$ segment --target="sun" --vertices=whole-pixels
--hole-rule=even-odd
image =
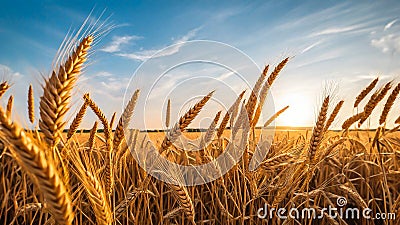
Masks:
[[[285,111],[277,118],[276,123],[277,127],[278,126],[305,127],[312,126],[314,115],[314,107],[312,97],[305,94],[299,93],[288,93],[281,96],[276,96],[275,101],[275,111],[279,110],[286,106],[290,107]]]

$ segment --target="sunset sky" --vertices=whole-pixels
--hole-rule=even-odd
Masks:
[[[167,98],[172,98],[173,121],[202,95],[216,89],[215,98],[193,126],[207,126],[217,111],[229,106],[248,83],[254,84],[265,64],[274,66],[286,57],[292,57],[272,87],[273,103],[266,104],[278,110],[289,104],[289,108],[277,121],[277,125],[292,126],[312,126],[324,93],[330,93],[335,97],[332,105],[342,99],[346,102],[335,126],[340,126],[343,120],[353,113],[352,105],[357,94],[377,75],[381,78],[379,86],[391,80],[399,83],[400,67],[400,1],[386,1],[208,1],[191,2],[143,1],[107,1],[96,3],[89,1],[43,1],[39,3],[32,1],[2,1],[0,11],[0,78],[11,82],[13,86],[1,102],[4,106],[8,96],[13,92],[15,109],[14,118],[24,121],[23,125],[28,126],[26,108],[28,86],[31,82],[35,89],[37,112],[43,77],[48,77],[58,48],[67,34],[75,32],[90,14],[91,22],[101,15],[100,22],[107,20],[107,26],[114,25],[113,29],[96,42],[88,64],[75,89],[71,112],[67,118],[72,117],[82,103],[82,95],[88,91],[109,118],[115,110],[119,115],[123,106],[125,93],[132,94],[135,88],[143,89],[141,99],[137,107],[137,119],[146,114],[146,128],[161,128]],[[135,70],[146,67],[146,60],[162,49],[175,44],[174,48],[161,52],[152,63],[163,68],[177,60],[190,59],[200,53],[214,61],[216,52],[207,52],[207,47],[196,46],[186,49],[178,44],[196,40],[208,40],[226,46],[229,51],[219,51],[228,63],[227,67],[236,66],[243,69],[245,82],[235,78],[235,74],[225,68],[210,64],[183,65],[165,74],[165,82],[154,86],[154,92],[148,96],[145,86],[151,84],[165,71],[148,69],[135,77]],[[389,117],[390,127],[400,112],[400,105],[397,101]],[[95,119],[94,114],[89,111],[83,127],[90,128]],[[375,110],[371,122],[373,127],[381,110]],[[244,62],[246,58],[255,63],[255,67],[247,68]],[[262,121],[267,121],[269,111],[265,111]],[[133,121],[142,128],[141,121]],[[150,102],[145,111],[144,102]]]

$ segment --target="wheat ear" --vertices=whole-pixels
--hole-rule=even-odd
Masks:
[[[215,131],[215,129],[219,120],[221,113],[221,111],[219,111],[215,116],[212,122],[208,128],[201,142],[200,147],[201,148],[206,148],[208,143],[211,141],[214,135]]]
[[[358,106],[361,101],[374,89],[379,80],[379,77],[378,77],[375,79],[363,90],[361,92],[356,98],[354,105],[354,108]]]
[[[346,120],[345,121],[342,125],[342,129],[345,130],[349,129],[351,125],[352,125],[356,122],[363,118],[364,117],[364,113],[362,112],[352,116]]]
[[[343,105],[344,101],[342,100],[338,102],[330,115],[327,121],[325,126],[324,131],[327,131],[330,127],[334,121]]]
[[[167,129],[169,128],[171,115],[171,101],[172,100],[168,99],[166,113],[166,119],[165,124]]]
[[[364,108],[364,112],[363,117],[360,121],[359,124],[360,127],[366,119],[371,115],[373,110],[378,104],[385,96],[392,86],[392,82],[388,82],[379,92],[375,92],[375,93],[371,98],[367,104]]]
[[[114,153],[118,149],[124,137],[124,128],[129,125],[129,123],[132,117],[137,100],[139,96],[140,92],[139,90],[136,90],[125,108],[120,118],[115,131],[113,143]]]
[[[317,151],[319,145],[322,139],[324,134],[324,130],[326,119],[327,112],[329,105],[329,101],[330,99],[328,95],[324,100],[320,110],[316,124],[313,129],[313,133],[310,140],[310,144],[308,153],[310,162],[313,163],[314,161],[315,155]]]
[[[61,134],[66,123],[63,118],[69,109],[69,101],[71,97],[71,92],[76,82],[78,76],[81,72],[82,67],[87,58],[88,51],[93,41],[93,36],[89,36],[84,38],[73,53],[69,56],[64,65],[60,65],[58,72],[53,71],[51,76],[45,83],[44,91],[43,95],[40,99],[40,115],[39,126],[44,135],[47,142],[50,146],[55,146],[61,139]]]
[[[90,131],[88,142],[89,151],[90,150],[92,150],[94,146],[95,142],[95,136],[97,132],[98,123],[96,120],[91,130]]]
[[[200,112],[204,106],[208,101],[211,97],[213,95],[214,91],[213,91],[204,97],[197,103],[184,115],[179,119],[178,123],[176,123],[173,129],[171,129],[168,135],[166,135],[161,145],[160,153],[161,153],[168,149],[172,144],[179,136],[181,132],[183,132],[186,127],[191,123]]]
[[[240,94],[232,105],[225,114],[219,127],[217,131],[217,138],[220,138],[225,130],[228,123],[229,121],[231,129],[233,126],[233,124],[238,112],[239,105],[245,93],[245,91],[241,91],[243,92]]]
[[[8,118],[11,118],[12,111],[14,99],[13,95],[10,95],[8,99],[6,110],[6,114]]]
[[[267,127],[278,117],[290,107],[288,106],[287,106],[283,108],[270,117],[264,124],[263,128],[264,126],[264,128]]]
[[[288,62],[290,58],[286,58],[280,62],[274,69],[274,70],[270,75],[267,80],[264,84],[259,94],[259,103],[256,109],[254,120],[250,122],[255,126],[257,123],[261,114],[261,112],[265,103],[265,100],[267,96],[269,88],[272,86],[273,82],[274,82],[281,71]]]
[[[113,142],[112,141],[111,130],[107,119],[101,110],[90,97],[88,93],[87,92],[84,96],[85,101],[96,115],[99,119],[103,125],[104,130],[104,134],[106,142],[106,149],[105,166],[104,173],[105,171],[106,183],[106,192],[110,194],[112,191],[114,183],[113,175],[112,158],[112,146]]]
[[[111,131],[116,117],[116,112],[114,112],[110,120],[110,126],[109,124]]]
[[[69,128],[67,135],[67,140],[71,138],[74,135],[82,121],[83,118],[86,112],[87,106],[88,106],[86,102],[84,102],[79,111],[73,120]]]
[[[95,169],[92,162],[90,162],[90,158],[86,155],[75,151],[70,155],[71,159],[71,166],[77,177],[83,185],[94,211],[97,224],[106,225],[111,225],[113,221],[113,216],[107,197],[106,193],[99,180],[96,174]]]
[[[172,185],[174,184],[169,184],[170,189],[171,187],[172,192],[177,199],[180,205],[182,206],[185,213],[185,214],[191,222],[193,224],[195,224],[194,218],[195,220],[195,214],[194,205],[191,198],[190,197],[186,187],[182,186]]]
[[[288,164],[294,161],[294,156],[290,153],[284,153],[279,155],[278,155],[269,159],[268,159],[261,164],[262,167],[267,170],[271,170],[281,166],[289,165]]]
[[[28,134],[17,124],[12,122],[7,116],[3,109],[0,106],[0,123],[3,128],[0,137],[6,142],[10,144],[17,157],[17,162],[26,169],[28,173],[37,183],[46,200],[52,214],[55,220],[59,224],[64,224],[71,225],[74,217],[71,199],[66,186],[62,180],[62,178],[58,171],[54,161],[49,158],[44,151],[45,148],[34,143]]]
[[[9,84],[5,81],[1,83],[0,86],[0,98],[2,98],[2,97],[6,91],[10,88]]]
[[[28,113],[29,121],[32,123],[34,123],[35,116],[34,113],[34,94],[33,89],[31,83],[28,90]]]
[[[253,88],[249,99],[246,106],[247,114],[248,112],[249,121],[251,121],[251,117],[252,119],[254,109],[257,103],[257,97],[263,83],[267,75],[269,67],[269,65],[267,65],[264,69],[260,76],[256,82]]]
[[[386,117],[387,119],[388,114],[392,107],[400,91],[400,83],[398,83],[394,90],[392,92],[389,96],[387,100],[379,120],[380,125],[386,122]]]

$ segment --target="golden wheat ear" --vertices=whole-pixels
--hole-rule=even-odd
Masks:
[[[124,134],[124,129],[128,126],[133,114],[140,92],[139,90],[136,90],[125,108],[124,111],[121,116],[118,123],[114,134],[113,145],[113,151],[116,152],[121,144],[122,141],[125,135]]]
[[[330,97],[328,95],[324,100],[319,113],[316,124],[313,129],[313,133],[310,140],[310,144],[308,152],[309,156],[309,161],[314,164],[315,159],[315,155],[322,139],[324,134],[324,129],[326,121],[327,109],[328,111]]]
[[[58,224],[62,224],[71,225],[74,218],[74,214],[70,197],[67,186],[64,182],[54,162],[50,156],[45,153],[46,148],[35,143],[31,138],[19,125],[14,122],[7,116],[2,107],[0,107],[0,123],[2,128],[0,138],[5,142],[9,143],[11,151],[13,151],[17,162],[24,168],[37,184],[47,201],[51,213]]]
[[[356,98],[354,105],[354,108],[356,108],[363,99],[374,89],[379,80],[379,77],[378,77],[375,79],[363,90],[361,92]]]
[[[184,115],[179,119],[178,123],[175,124],[174,128],[171,129],[168,135],[166,135],[161,145],[160,153],[161,153],[168,149],[172,144],[179,136],[181,132],[183,132],[186,127],[191,123],[200,112],[205,105],[212,96],[214,92],[214,90],[204,97],[197,103]]]
[[[28,113],[29,121],[32,123],[34,123],[35,116],[34,113],[34,94],[32,84],[30,84],[28,91]]]
[[[69,103],[71,96],[71,92],[80,74],[84,63],[87,59],[88,52],[93,42],[94,37],[92,36],[85,37],[67,59],[64,64],[59,66],[58,71],[54,70],[49,79],[45,81],[44,91],[43,95],[40,99],[40,114],[39,127],[44,134],[46,142],[53,147],[59,143],[61,139],[61,134],[66,123],[62,120],[69,109]]]
[[[8,81],[5,81],[1,83],[0,86],[0,100],[4,94],[10,87],[8,83],[6,82]]]

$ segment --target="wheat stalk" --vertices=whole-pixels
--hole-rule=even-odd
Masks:
[[[363,90],[362,91],[356,98],[354,105],[354,108],[358,106],[361,101],[372,91],[378,82],[379,81],[379,77],[378,77],[375,79]]]
[[[28,91],[28,113],[29,121],[32,123],[34,123],[35,116],[34,113],[34,95],[32,85],[30,84]]]
[[[167,129],[169,128],[171,115],[171,101],[172,100],[168,99],[166,113],[166,119],[165,124]]]
[[[54,71],[49,79],[45,81],[44,91],[43,95],[40,99],[40,115],[39,126],[43,133],[48,144],[53,147],[61,140],[61,134],[66,123],[63,118],[69,109],[69,101],[71,97],[71,91],[74,86],[78,76],[81,72],[82,67],[87,58],[88,51],[93,41],[93,36],[88,36],[83,39],[74,52],[69,56],[64,65],[60,65],[58,72]]]
[[[177,138],[184,130],[195,118],[200,112],[201,110],[211,97],[213,95],[214,91],[213,91],[204,97],[197,103],[184,115],[179,119],[178,123],[176,123],[173,129],[171,129],[168,135],[166,135],[161,145],[160,153],[161,153],[168,149]]]
[[[129,125],[129,123],[132,117],[137,100],[139,96],[140,92],[139,90],[136,90],[125,108],[120,118],[115,131],[114,138],[113,142],[114,152],[118,149],[124,137],[124,128]]]
[[[3,109],[0,106],[0,120],[2,128],[0,138],[11,145],[13,153],[14,151],[17,158],[16,157],[18,163],[25,168],[28,173],[38,185],[46,200],[50,210],[55,220],[59,224],[72,224],[74,216],[71,199],[66,184],[62,181],[62,177],[57,170],[57,168],[53,160],[46,155],[44,146],[38,146],[22,128],[17,124],[12,122],[7,116]]]
[[[381,125],[386,122],[386,119],[390,110],[394,103],[400,91],[400,83],[398,83],[394,90],[392,92],[389,96],[387,100],[381,115],[379,121],[380,125]]]

